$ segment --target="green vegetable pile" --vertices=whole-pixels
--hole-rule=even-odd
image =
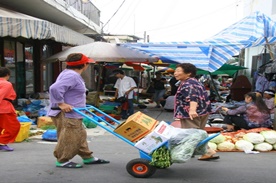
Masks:
[[[155,150],[152,154],[152,162],[151,160],[150,165],[154,166],[158,168],[167,168],[171,166],[172,164],[170,154],[170,152],[168,148],[164,146],[161,147]]]

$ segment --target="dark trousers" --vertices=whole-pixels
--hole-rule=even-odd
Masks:
[[[247,123],[242,116],[230,115],[226,115],[224,119],[224,122],[225,124],[234,125],[235,130],[244,129],[249,129],[249,128]]]
[[[125,109],[122,109],[121,114],[123,119],[127,119],[128,117],[134,113],[133,99],[128,99],[128,107],[125,111]]]

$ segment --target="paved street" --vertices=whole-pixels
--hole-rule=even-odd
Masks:
[[[157,170],[155,174],[151,177],[146,179],[137,179],[128,174],[125,167],[127,163],[131,160],[139,157],[138,150],[112,135],[97,127],[94,129],[88,129],[88,138],[90,148],[94,151],[94,155],[98,157],[110,160],[111,164],[99,165],[85,165],[80,169],[64,169],[55,167],[55,159],[52,154],[52,152],[55,146],[55,142],[40,141],[39,137],[35,138],[26,142],[10,144],[15,148],[15,152],[0,152],[0,158],[1,162],[0,167],[0,183],[12,183],[17,182],[21,183],[64,182],[80,182],[103,183],[108,182],[115,183],[146,182],[157,183],[168,182],[175,183],[179,182],[196,183],[205,183],[218,182],[231,183],[237,182],[241,183],[256,182],[275,183],[275,178],[274,171],[276,161],[274,152],[254,154],[246,154],[242,152],[220,152],[221,159],[213,162],[203,162],[193,158],[185,164],[173,164],[170,168]],[[169,121],[172,116],[172,112],[164,112],[160,109],[148,109],[147,113],[159,120]],[[77,156],[72,160],[81,164],[81,158]]]

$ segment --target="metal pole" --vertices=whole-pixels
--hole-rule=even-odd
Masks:
[[[222,102],[222,99],[219,93],[217,88],[215,86],[211,73],[209,72],[210,77],[211,79],[211,83],[214,90],[220,102],[221,100]]]
[[[275,95],[274,104],[274,116],[273,129],[276,130],[276,97]]]
[[[266,42],[269,52],[271,60],[274,60],[274,56],[272,51],[271,50],[270,44],[268,42],[267,38],[265,38]]]
[[[276,130],[276,116],[275,118],[276,114],[276,97],[275,95],[274,105],[275,103],[274,107],[275,105],[274,110],[274,118],[273,125],[273,129]],[[268,42],[267,38],[265,38],[266,42],[270,55],[271,60],[274,60],[274,56],[272,51],[271,50],[270,44]],[[274,62],[276,62],[275,60]]]

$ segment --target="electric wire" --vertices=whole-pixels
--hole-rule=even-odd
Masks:
[[[204,17],[209,16],[213,14],[217,13],[217,12],[230,7],[234,5],[236,5],[236,3],[232,3],[222,8],[216,10],[210,13],[207,13],[192,19],[191,19],[181,22],[174,24],[173,24],[166,26],[152,29],[146,30],[147,32],[152,31],[164,29],[166,29],[178,26],[182,24],[183,24],[194,21],[198,19],[200,19]]]
[[[195,20],[199,19],[203,17],[205,17],[209,15],[211,15],[223,10],[232,6],[233,8],[233,6],[237,6],[237,2],[234,3],[232,3],[222,8],[216,10],[210,13],[205,14],[194,19],[189,20],[175,24],[159,28],[152,29],[148,30],[145,30],[148,32],[157,31],[161,31],[163,29],[170,29],[170,28],[174,30],[177,30],[172,28],[175,27],[187,22],[191,22]],[[202,24],[200,23],[197,24],[192,27],[193,28],[195,28],[200,26]],[[184,31],[187,30],[192,28],[189,26],[186,26],[189,27],[185,29],[181,29],[181,31]],[[243,6],[245,8],[251,5],[250,4],[250,3],[247,4]],[[144,32],[144,31],[141,31],[136,33],[139,34],[140,32],[140,34]],[[168,34],[170,35],[173,33],[171,32]]]
[[[135,12],[136,8],[138,7],[141,2],[140,0],[137,0],[139,1],[135,1],[137,2],[134,7],[134,9],[130,12]],[[125,25],[129,20],[131,16],[131,15],[135,14],[133,13],[131,14],[127,17],[126,21],[123,21],[125,22],[121,25]],[[113,28],[116,29],[117,28],[120,22],[118,22],[118,24]],[[121,26],[118,31],[120,32],[123,27],[124,26]],[[132,2],[134,2],[133,0]],[[123,20],[122,18],[121,20]]]
[[[103,26],[102,29],[107,25],[110,21],[117,13],[123,5],[124,4],[126,0],[123,0],[123,2],[121,4],[111,17]]]

